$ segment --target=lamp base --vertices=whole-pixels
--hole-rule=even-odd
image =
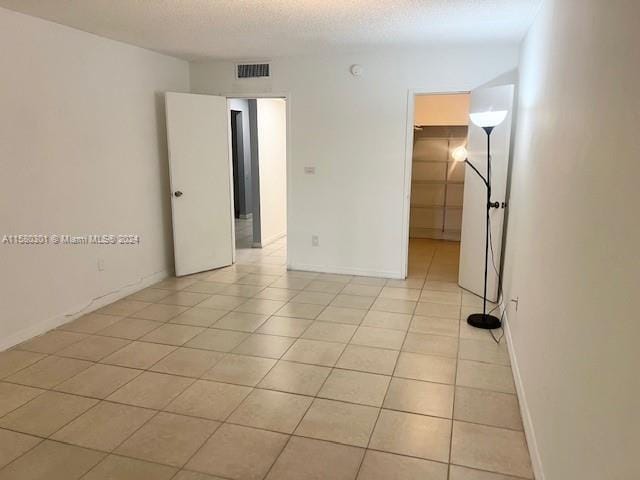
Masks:
[[[494,316],[487,314],[471,314],[467,319],[467,323],[472,326],[477,328],[484,329],[495,329],[500,328],[502,324],[500,319]]]

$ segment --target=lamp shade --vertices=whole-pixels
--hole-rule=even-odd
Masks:
[[[468,155],[467,156],[467,151],[465,147],[463,146],[459,146],[452,151],[452,157],[455,162],[462,162],[466,160]]]
[[[485,128],[486,127],[493,127],[497,126],[502,123],[505,119],[509,111],[503,110],[498,111],[489,111],[473,113],[470,114],[470,118],[473,123],[479,127]]]

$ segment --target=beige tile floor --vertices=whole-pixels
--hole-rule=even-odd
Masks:
[[[292,480],[317,479],[340,480],[499,480],[533,478],[505,344],[495,345],[487,332],[470,329],[462,319],[478,308],[479,300],[456,287],[458,244],[426,240],[410,242],[410,277],[403,281],[285,271],[285,238],[263,249],[240,249],[233,267],[175,279],[168,279],[0,354],[0,479],[57,479]]]

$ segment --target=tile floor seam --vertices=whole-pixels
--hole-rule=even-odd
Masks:
[[[46,438],[38,437],[37,438],[41,439],[37,443],[30,448],[23,452],[18,456],[0,468],[0,473],[12,464],[17,461],[22,457],[24,456],[47,440]],[[24,433],[22,432],[17,432],[20,433]]]
[[[183,465],[188,465],[191,460],[196,456],[209,441],[216,431],[224,425],[224,424],[235,425],[234,423],[228,422],[228,420],[249,396],[257,389],[257,385],[250,388],[251,389],[236,406],[225,418],[216,429],[195,451]],[[267,472],[262,478],[264,479],[269,473],[288,444],[292,435],[288,435],[287,440],[269,468]],[[307,408],[304,415],[299,420],[297,427],[306,413],[313,403],[313,400]],[[288,350],[292,347],[293,343],[292,343],[283,354],[280,358],[285,355]],[[273,365],[269,371],[271,371],[280,360],[278,359]],[[267,372],[262,378],[264,379],[269,372]],[[242,426],[246,428],[255,428],[253,427]],[[281,431],[276,433],[282,433]]]
[[[452,417],[448,417],[418,413],[413,411],[374,405],[368,404],[322,396],[316,396],[300,393],[293,393],[289,391],[279,390],[271,388],[257,386],[252,387],[242,384],[236,384],[212,380],[202,379],[198,379],[205,382],[212,383],[218,383],[233,386],[238,386],[247,387],[252,389],[250,393],[256,390],[263,390],[271,392],[282,393],[292,395],[301,396],[312,399],[327,400],[339,403],[356,406],[364,406],[397,412],[411,414],[417,416],[439,419],[452,420]],[[156,413],[171,413],[182,416],[197,419],[212,420],[212,418],[185,413],[177,413],[170,410],[166,410],[166,406],[160,409],[156,409],[148,407],[143,407],[121,401],[75,394],[70,394],[65,392],[55,391],[50,392],[64,394],[92,400],[98,400],[98,404],[104,402],[118,405],[134,407],[152,411]],[[510,430],[518,432],[523,430],[506,427],[498,427],[492,424],[455,419],[457,421],[477,425]],[[37,434],[27,433],[8,427],[1,426],[0,429],[10,430],[19,433],[40,437],[45,439],[49,437],[42,437]],[[197,378],[192,384],[198,381]],[[263,428],[265,431],[270,429]],[[375,376],[380,374],[371,374]],[[236,425],[245,425],[239,423]],[[272,431],[278,432],[276,429]],[[391,379],[394,377],[388,377]]]
[[[187,379],[199,379],[208,380],[201,378],[210,370],[221,361],[228,356],[233,355],[246,356],[254,358],[258,358],[282,360],[286,352],[280,358],[266,357],[254,354],[246,353],[239,354],[232,351],[226,352],[201,348],[202,347],[189,347],[158,343],[146,341],[142,343],[152,343],[157,345],[174,346],[176,348],[158,360],[148,368],[143,369],[139,368],[108,363],[104,363],[100,360],[95,361],[87,360],[97,365],[112,366],[145,372],[169,375]],[[177,373],[167,373],[162,371],[152,370],[155,366],[180,348],[191,349],[206,352],[220,353],[224,356],[218,360],[203,374],[199,376],[184,375]],[[505,392],[484,388],[441,382],[430,380],[423,380],[397,375],[394,368],[394,373],[390,375],[375,373],[374,374],[406,379],[429,383],[445,385],[453,385],[464,388],[489,392],[501,393],[505,395],[517,396],[513,393]],[[55,388],[92,367],[90,366],[67,379],[49,388],[40,387],[9,380],[8,378],[1,379],[0,382],[40,389],[47,391],[51,391],[68,393]],[[325,340],[312,340],[321,342],[334,343],[347,346],[352,345],[391,351],[401,353],[405,352],[423,356],[426,354],[393,349],[388,349],[380,347],[369,347],[365,345],[338,342]],[[510,366],[496,363],[462,359],[458,358],[457,360],[461,360],[508,368]],[[327,367],[326,365],[304,362],[287,358],[287,362],[305,365],[309,365]],[[358,370],[353,368],[339,367],[337,363],[332,368],[349,371],[367,373],[373,373],[363,370]],[[429,353],[425,356],[432,356],[454,360],[456,359],[452,357],[434,354]],[[52,354],[48,356],[60,358],[66,358],[77,359],[73,357],[61,356],[57,354]],[[259,334],[284,338],[294,338],[299,339],[302,337],[287,337],[265,334]],[[73,393],[75,395],[90,398],[97,398],[101,399],[101,397],[92,397],[88,395],[82,395]],[[227,383],[233,385],[243,385],[231,382],[217,381],[220,383]]]
[[[306,339],[308,340],[347,345],[353,345],[390,351],[411,353],[417,355],[422,355],[433,356],[443,358],[454,359],[453,356],[444,355],[436,353],[429,353],[427,354],[419,352],[407,350],[401,350],[385,347],[378,346],[372,347],[366,344],[350,343],[339,342],[334,340],[322,340]],[[234,353],[218,350],[214,350],[196,346],[187,346],[186,343],[180,345],[169,343],[163,343],[155,341],[143,340],[133,340],[128,343],[137,342],[158,345],[176,347],[176,349],[182,348],[203,351],[222,353]],[[299,336],[287,335],[277,335],[266,333],[256,332],[248,332],[243,330],[239,330],[215,328],[205,328],[205,330],[217,330],[251,334],[253,333],[261,335],[294,339],[301,339],[304,333]],[[103,365],[117,365],[103,362],[104,359],[112,354],[107,354],[106,356],[96,360],[88,360],[85,358],[69,356],[57,353],[47,355],[59,358],[63,358],[86,361]],[[510,365],[502,363],[458,357],[458,360],[502,367],[509,368]],[[264,357],[254,354],[241,354],[244,355],[262,358],[272,358],[270,357]],[[31,364],[13,373],[17,373],[35,364]],[[380,330],[389,330],[382,327],[367,327],[370,328],[376,328]],[[335,322],[326,322],[318,321],[321,323],[333,324]],[[447,336],[438,336],[444,338],[456,338]],[[358,326],[353,324],[340,324],[343,325]],[[120,338],[118,337],[112,337],[104,336],[104,338]],[[7,381],[7,377],[1,379],[1,381]],[[311,327],[313,325],[309,325],[304,331]],[[98,334],[91,334],[94,336],[102,336]],[[466,388],[479,388],[470,386]],[[284,318],[296,318],[294,317],[281,317]],[[394,331],[403,331],[401,330],[396,330],[390,329]],[[410,334],[416,332],[405,332]],[[171,351],[166,355],[171,355]],[[127,368],[136,368],[134,367],[124,367]],[[120,348],[128,346],[126,345]]]
[[[290,441],[293,436],[300,426],[300,425],[314,404],[316,399],[318,398],[318,394],[322,391],[322,389],[332,374],[337,364],[344,353],[345,347],[334,364],[334,367],[332,367],[320,386],[315,395],[313,400],[310,403],[305,412],[300,418],[296,426],[293,430],[293,432],[288,438],[286,443],[284,447],[274,461],[264,477],[263,478],[267,478],[274,466],[282,455]],[[354,331],[349,340],[350,342],[357,330]],[[316,440],[327,440],[325,439],[319,439],[311,437],[307,437]],[[301,435],[296,435],[304,438],[308,438]],[[372,428],[370,436],[373,432]],[[362,457],[364,460],[364,452]]]
[[[18,371],[8,375],[8,376],[0,380],[2,382],[8,383],[25,386],[33,388],[39,388],[45,390],[51,390],[51,388],[47,388],[40,386],[36,386],[24,383],[20,383],[15,381],[11,381],[8,379],[21,371],[25,370],[45,360],[50,357],[63,358],[69,358],[67,357],[61,357],[54,354],[48,354],[47,356],[30,365],[29,365]],[[78,374],[83,372],[91,367],[90,365],[84,369],[80,371],[68,378],[52,386],[53,387],[57,386]],[[82,360],[91,363],[97,363],[92,361]]]
[[[451,423],[451,428],[449,442],[449,456],[448,460],[449,466],[447,469],[447,480],[450,480],[451,470],[450,466],[452,457],[453,445],[453,423],[455,420],[455,404],[458,378],[457,375],[459,363],[460,345],[460,327],[458,324],[458,339],[456,353],[456,358],[453,389],[452,408],[451,414],[452,418]],[[461,314],[462,308],[460,305],[459,310],[459,317]]]
[[[482,472],[496,476],[501,476],[506,477],[510,480],[512,478],[516,480],[537,480],[532,477],[531,478],[523,477],[519,475],[502,473],[490,470],[483,469],[476,467],[472,467],[456,463],[450,463],[449,466],[454,466],[461,467],[473,471]]]
[[[236,354],[233,350],[225,352],[204,348],[185,346],[188,341],[178,345],[173,343],[151,342],[141,339],[146,335],[166,325],[173,324],[172,320],[184,313],[189,311],[213,296],[218,294],[206,294],[208,298],[204,299],[198,303],[191,305],[175,305],[187,307],[184,311],[163,321],[158,321],[159,325],[136,339],[126,339],[129,343],[121,348],[124,348],[129,345],[134,341],[159,345],[176,347],[165,355],[158,359],[151,365],[144,369],[132,369],[139,372],[137,376],[115,389],[114,392],[122,388],[141,375],[145,372],[157,373],[191,380],[191,383],[182,390],[182,393],[197,381],[211,381],[202,378],[220,362],[224,359]],[[436,318],[450,320],[459,322],[456,348],[455,365],[455,370],[453,383],[441,383],[449,386],[453,388],[453,402],[451,418],[431,415],[426,415],[393,408],[384,408],[384,403],[387,399],[391,383],[394,378],[404,378],[396,375],[397,370],[400,357],[404,352],[419,355],[426,355],[421,352],[410,352],[405,350],[408,334],[417,332],[411,332],[411,325],[415,316],[415,311],[420,303],[430,303],[453,306],[450,302],[420,302],[421,292],[417,301],[412,302],[411,313],[411,322],[407,328],[403,330],[403,340],[400,349],[395,349],[383,347],[372,347],[364,346],[370,348],[379,348],[380,350],[393,351],[397,352],[398,356],[396,357],[391,375],[382,375],[389,378],[389,382],[386,387],[381,407],[372,407],[378,409],[375,423],[374,423],[368,438],[367,445],[364,449],[364,452],[358,468],[358,475],[366,454],[367,450],[386,452],[386,450],[370,449],[371,439],[377,425],[380,416],[383,409],[400,412],[404,412],[422,417],[442,418],[449,421],[453,427],[453,422],[483,426],[502,431],[513,431],[519,433],[523,430],[518,430],[507,427],[498,426],[494,424],[487,423],[472,422],[465,420],[456,420],[455,415],[455,393],[458,388],[465,388],[476,391],[483,391],[495,393],[501,392],[500,390],[487,388],[469,387],[463,385],[459,385],[457,381],[457,374],[460,361],[473,362],[480,364],[499,367],[504,367],[512,371],[511,366],[504,363],[487,361],[483,359],[479,360],[471,358],[461,358],[460,353],[462,340],[476,340],[484,342],[490,340],[487,338],[475,338],[462,337],[462,332],[460,329],[462,322],[462,312],[466,310],[473,309],[474,305],[465,305],[463,300],[458,305],[458,318],[456,319],[431,315]],[[199,376],[193,375],[184,375],[172,373],[157,372],[152,369],[170,355],[179,350],[177,349],[191,349],[201,351],[214,352],[222,355],[212,364],[208,365],[204,372],[199,374]],[[355,401],[334,400],[320,394],[324,386],[333,373],[337,371],[356,372],[364,371],[350,368],[338,367],[337,364],[343,356],[347,347],[352,345],[356,346],[359,344],[353,343],[354,337],[363,323],[363,318],[356,324],[342,324],[345,325],[354,325],[355,328],[346,343],[329,340],[321,340],[319,341],[330,343],[336,343],[345,346],[334,364],[329,368],[329,372],[323,381],[321,386],[313,396],[302,394],[302,396],[310,398],[311,402],[299,420],[295,428],[293,433],[288,436],[287,441],[271,465],[267,474],[268,475],[271,470],[283,453],[293,436],[304,438],[314,438],[294,433],[314,403],[316,399],[320,399],[338,402],[342,404],[359,406],[368,404]],[[310,323],[297,335],[287,336],[289,335],[275,335],[265,334],[274,337],[288,338],[293,340],[285,350],[275,361],[272,365],[261,377],[263,379],[278,365],[296,342],[303,337],[315,323],[323,321],[318,319],[327,308],[331,306],[338,296],[346,289],[347,285],[356,284],[357,277],[350,276],[350,278],[344,282],[330,282],[334,279],[324,279],[320,274],[314,274],[311,276],[299,276],[302,278],[316,279],[320,281],[334,283],[337,285],[330,288],[337,288],[342,285],[341,289],[329,293],[331,300],[327,305],[321,305],[322,309],[312,318]],[[217,330],[238,332],[238,330],[214,328],[215,323],[229,314],[251,299],[254,299],[259,293],[280,280],[289,279],[292,277],[289,273],[281,269],[277,269],[279,273],[276,273],[275,278],[272,282],[267,285],[258,285],[263,288],[258,289],[250,296],[237,296],[226,294],[221,295],[226,296],[247,299],[240,305],[231,310],[224,309],[225,313],[210,325],[206,327],[199,325],[193,325],[193,327],[202,328],[201,332],[190,338],[192,338],[210,329]],[[74,357],[62,354],[62,351],[69,347],[92,337],[93,336],[98,337],[121,338],[123,337],[114,337],[107,335],[102,335],[99,333],[109,327],[106,327],[96,332],[89,333],[79,332],[74,333],[83,333],[84,337],[60,349],[55,350],[50,354],[45,354],[45,356],[32,364],[26,365],[9,374],[3,381],[8,384],[23,385],[28,385],[7,381],[8,377],[29,368],[31,366],[50,357],[73,359],[78,359],[78,357]],[[423,279],[420,288],[414,289],[422,292],[427,291],[449,291],[447,290],[440,290],[437,288],[444,288],[437,285],[431,285],[431,289],[427,284],[428,281],[444,283],[452,282],[452,280],[442,279],[438,278],[449,276],[438,273],[433,275],[433,279],[429,280],[432,267],[434,264],[437,249],[431,250],[431,256],[429,264],[425,266],[425,273],[417,275]],[[95,365],[111,365],[101,361],[110,355],[110,354],[95,360],[91,360],[87,361],[90,365],[66,379],[47,388],[35,387],[41,390],[36,397],[30,399],[25,403],[6,413],[2,416],[9,414],[22,406],[27,404],[47,391],[58,392],[57,388],[63,383],[80,375],[88,369]],[[234,425],[239,425],[229,420],[235,411],[243,404],[247,397],[257,390],[275,391],[280,392],[281,390],[260,387],[256,384],[251,386],[248,393],[228,415],[221,423],[220,426],[225,424]],[[100,398],[82,395],[70,394],[79,397],[87,398],[98,401],[91,408],[74,418],[54,432],[47,438],[49,438],[75,420],[95,408],[103,402],[120,404],[117,402]],[[268,264],[261,264],[258,257],[250,268],[251,268],[256,275],[267,275],[277,270],[271,268],[263,270],[262,266],[268,266]],[[155,413],[133,433],[121,442],[120,445],[125,442],[141,428],[146,425],[161,412],[166,411],[168,404],[160,409],[150,409]],[[369,297],[373,298],[372,304],[367,308],[362,310],[366,312],[373,311],[373,304],[376,300],[385,297],[380,297],[383,291],[382,287],[377,295],[361,295],[350,293],[344,294],[347,295]],[[266,335],[258,331],[267,322],[276,315],[277,311],[266,316],[265,320],[260,323],[252,332],[248,332],[249,336],[253,334]],[[399,286],[391,280],[385,280],[384,285],[394,286],[392,288],[407,288],[411,289],[411,283]],[[187,283],[183,284],[175,284],[181,288],[165,289],[171,292],[181,291],[188,288],[191,284]],[[453,429],[451,429],[449,448],[449,452],[448,465],[454,465],[451,463],[452,457],[452,445]],[[159,302],[166,297],[161,297],[152,302],[146,302],[150,305],[170,305]],[[138,312],[134,312],[129,315],[125,316],[106,313],[105,315],[111,315],[115,317],[130,318],[138,318],[133,316]],[[317,363],[301,362],[289,360],[287,362],[304,365],[317,366]],[[238,283],[238,280],[247,274],[237,276],[235,281],[229,283],[229,285],[245,285],[245,283]],[[301,290],[297,291],[298,293],[305,292],[314,292],[316,289],[310,289],[306,286]],[[265,356],[246,354],[240,354],[248,357],[257,358],[270,358]],[[393,453],[395,455],[406,457],[423,459],[422,457]],[[431,356],[452,359],[448,356],[429,353],[428,356]],[[491,470],[484,470],[472,467],[464,466],[464,468],[470,468],[471,470],[484,471],[495,473]],[[518,404],[517,394],[502,392],[501,394],[516,398]],[[333,443],[337,445],[348,445],[350,444],[331,441],[322,439],[322,441]],[[209,277],[193,277],[195,281],[206,281]],[[276,430],[261,429],[258,427],[244,426],[247,428],[276,432]],[[293,297],[288,300],[283,300],[284,305],[298,303],[291,301]],[[182,471],[189,460],[174,473],[177,475]],[[411,380],[423,383],[442,384],[437,382],[427,382],[423,380]],[[216,382],[231,385],[243,385],[239,383],[223,382]],[[238,268],[237,271],[245,270],[245,266],[241,264],[235,264],[243,268]],[[371,326],[371,328],[385,330],[384,327]],[[35,436],[41,440],[36,446],[41,444],[44,437]],[[209,440],[207,438],[197,451]],[[431,334],[426,334],[438,337],[447,337]],[[114,452],[119,446],[109,451]],[[132,405],[123,402],[122,405]],[[165,464],[157,462],[151,462],[163,465]],[[318,293],[327,293],[320,290]],[[447,473],[450,476],[450,467]],[[192,417],[189,415],[182,415],[186,417]],[[32,351],[35,353],[41,353],[43,352]],[[192,418],[204,418],[195,416]],[[31,352],[32,350],[21,349]],[[85,359],[80,358],[79,360],[85,361]],[[121,299],[126,301],[127,297]],[[240,330],[243,334],[247,332]],[[417,276],[410,277],[409,280]],[[325,323],[335,323],[333,322],[323,322]],[[129,300],[136,301],[134,298]],[[285,317],[288,318],[297,318],[295,317]],[[279,287],[270,287],[274,289]],[[153,322],[158,320],[149,320]],[[197,307],[200,308],[208,308],[206,307]],[[174,324],[177,325],[185,325],[183,324]],[[27,386],[33,387],[31,384]],[[97,451],[103,452],[101,449]],[[15,458],[10,464],[16,460]],[[171,295],[170,292],[167,296]],[[235,269],[230,271],[236,271]]]
[[[391,373],[391,379],[387,385],[383,399],[375,421],[371,430],[365,451],[365,453],[362,458],[360,464],[356,473],[356,480],[360,473],[366,454],[366,450],[368,450],[371,444],[371,439],[372,439],[379,421],[385,403],[387,399],[388,393],[398,365],[400,358],[400,353],[399,353],[395,360],[394,367]],[[400,351],[401,352],[404,346],[411,324],[411,320],[404,334],[404,336]],[[384,291],[384,287],[380,292],[380,294]],[[379,294],[376,298],[380,298]],[[415,305],[414,310],[415,312]],[[413,318],[413,311],[412,316]]]
[[[85,413],[87,412],[100,403],[99,400],[96,404],[86,410],[78,415],[72,418],[59,428],[57,429],[49,435],[45,437],[37,435],[29,434],[43,440],[36,445],[43,443],[41,442],[50,441],[55,442],[63,444],[72,445],[78,448],[78,445],[69,444],[61,441],[55,440],[51,438],[54,434],[61,430],[70,424]],[[18,460],[18,459],[28,452],[24,452],[21,456],[14,459],[6,465],[1,468],[0,471],[1,472],[11,464]],[[96,451],[102,453],[106,452],[92,448],[88,448],[89,450]],[[26,432],[18,432],[23,434]],[[35,446],[29,450],[33,450]],[[87,448],[85,447],[79,447],[82,448]]]
[[[110,451],[97,449],[92,447],[87,447],[59,440],[43,437],[36,437],[41,440],[35,445],[21,455],[21,456],[31,450],[44,441],[48,441],[92,451],[99,453],[104,454],[103,460],[112,455],[127,458],[133,460],[146,462],[164,466],[172,467],[177,469],[176,474],[183,470],[192,471],[198,470],[190,470],[183,468],[188,464],[191,457],[184,463],[182,467],[177,467],[171,464],[148,460],[122,453],[115,452],[121,444],[117,447]],[[365,454],[368,450],[421,460],[425,460],[424,457],[393,452],[377,448],[355,446],[351,444],[343,443],[332,440],[320,439],[313,437],[293,433],[293,434],[283,434],[293,437],[294,437],[330,443],[334,445],[350,447],[364,450]],[[263,428],[231,423],[224,420],[216,429],[216,431],[225,424],[231,425],[273,433],[277,433],[282,434],[282,432]],[[473,470],[481,471],[494,474],[499,474],[498,472],[471,467],[465,465],[451,464]],[[427,461],[445,465],[450,465],[448,463],[437,460],[427,460]],[[512,477],[524,480],[532,480],[516,475],[509,475]],[[21,457],[17,457],[2,468],[0,471],[15,461]],[[209,436],[202,446],[211,438]],[[223,476],[217,475],[222,478],[229,478]],[[273,463],[275,464],[280,454]],[[211,436],[216,432],[214,431]],[[125,441],[129,439],[129,436]],[[200,447],[196,452],[200,450]]]
[[[387,396],[390,383],[385,392],[385,396],[383,400],[383,404],[379,407],[369,404],[341,399],[336,399],[319,395],[326,380],[325,381],[316,395],[310,395],[302,393],[294,393],[294,395],[304,396],[309,398],[327,400],[358,406],[371,406],[376,408],[426,417],[443,419],[507,430],[518,432],[522,432],[523,429],[514,428],[506,426],[498,426],[494,424],[458,419],[455,416],[455,401],[453,408],[454,410],[451,417],[432,415],[406,410],[384,406]],[[398,376],[394,374],[390,375],[366,372],[338,367],[327,367],[323,365],[311,364],[289,360],[284,361],[304,365],[319,366],[332,369],[325,379],[328,379],[335,370],[363,373],[380,376],[387,377],[391,380],[395,378],[411,380],[416,382],[423,383],[440,385],[452,387],[454,391],[458,387],[485,392],[502,394],[518,399],[515,394],[506,393],[493,390],[476,388],[438,382],[419,380]],[[211,383],[218,383],[233,386],[242,386],[247,387],[246,384],[203,378],[207,373],[225,358],[232,355],[238,355],[229,352],[213,364],[210,369],[198,377],[186,376],[177,374],[160,372],[149,370],[134,369],[127,367],[122,367],[138,371],[140,373],[112,392],[113,393],[129,384],[145,372],[178,377],[193,381],[177,396],[181,394],[197,381],[203,381]],[[98,404],[102,402],[134,407],[149,410],[156,412],[175,413],[165,409],[169,404],[159,409],[135,405],[105,397],[97,397],[57,390],[55,388],[47,389],[39,387],[31,387],[43,390],[37,396],[12,410],[7,412],[0,417],[1,418],[20,408],[46,392],[58,393],[75,396],[92,400],[98,400]],[[251,386],[252,390],[261,390],[291,394],[291,392],[257,385]],[[208,417],[180,413],[179,415],[196,419],[208,419]],[[261,378],[265,378],[272,369],[279,363],[277,361]],[[23,386],[22,384],[11,382],[1,381],[0,383]],[[9,430],[24,434],[24,432],[6,427],[0,427]],[[45,439],[50,437],[41,437],[35,434],[28,434]],[[253,357],[256,358],[268,358],[266,357]]]
[[[127,406],[151,411],[155,414],[164,411],[146,407],[142,407],[135,405],[104,399],[105,398],[92,397],[64,392],[52,390],[46,390],[44,393],[48,392],[79,397],[91,400],[97,400],[97,402],[79,415],[70,420],[70,421],[53,432],[49,436],[45,436],[35,433],[29,433],[6,426],[0,426],[0,430],[7,430],[39,438],[45,440],[49,439],[53,440],[51,437],[67,426],[67,425],[86,413],[93,409],[102,403],[109,403],[117,405]],[[13,410],[14,411],[29,403],[42,395],[41,394]],[[8,412],[0,417],[0,419],[8,415],[12,412]],[[64,444],[64,441],[58,440],[54,440]]]
[[[182,468],[188,464],[202,449],[209,441],[213,436],[221,427],[227,423],[227,419],[236,411],[243,402],[255,389],[255,387],[251,387],[251,389],[242,399],[230,413],[226,416],[224,420],[213,420],[219,423],[219,424],[211,434],[207,436],[205,440],[189,457],[184,463]],[[185,416],[192,417],[189,415],[183,415]],[[193,417],[196,418],[202,418],[200,417]],[[199,472],[202,473],[208,473],[206,472]],[[252,428],[251,426],[246,428]],[[176,415],[181,415],[180,413]]]
[[[31,398],[25,402],[6,412],[0,415],[0,419],[4,418],[4,417],[9,415],[34,400],[51,390],[40,389],[43,390],[38,393],[35,397]],[[13,431],[12,429],[5,427],[0,427],[0,429],[4,429]],[[10,383],[12,385],[24,386],[25,385]],[[19,433],[25,434],[25,432],[16,432]],[[4,382],[0,379],[0,384]],[[37,436],[38,435],[28,434],[29,435]],[[65,392],[57,392],[60,393],[67,393]],[[30,387],[33,388],[39,388],[37,387]],[[8,383],[7,381],[3,383]]]
[[[92,407],[55,432],[49,437],[46,439],[64,444],[82,448],[86,448],[95,451],[112,455],[124,443],[128,440],[138,431],[146,425],[162,411],[152,409],[144,407],[135,406],[127,404],[121,404],[117,402],[108,402],[103,400]],[[50,438],[54,435],[76,420],[95,408],[103,402],[112,403],[153,411],[153,415],[133,431],[130,435],[125,438],[115,447],[110,450],[103,450],[93,447],[89,447],[71,442],[57,439]],[[117,455],[138,460],[142,460],[142,459],[126,455],[116,454]],[[158,462],[150,462],[165,465],[169,465]]]
[[[244,401],[256,388],[252,388],[251,390],[238,404],[227,416],[225,420],[219,421],[220,424],[207,438],[194,452],[187,460],[184,464],[184,466],[188,465],[191,460],[196,456],[209,441],[214,434],[225,424],[235,425],[226,421],[239,407]],[[242,426],[248,428],[253,428],[255,427],[250,427]],[[206,471],[201,473],[207,473]],[[267,430],[263,429],[258,429],[261,430]]]
[[[130,367],[124,367],[120,365],[109,364],[98,362],[92,362],[94,365],[90,366],[74,375],[54,385],[50,388],[32,387],[33,388],[40,388],[46,391],[76,396],[91,399],[96,399],[100,401],[106,401],[108,397],[129,384],[145,373],[154,373],[162,375],[166,375],[175,376],[191,380],[197,381],[199,378],[163,373],[150,370],[154,366],[176,350],[177,348],[169,352],[149,367],[145,369]],[[56,390],[56,388],[67,381],[72,379],[81,374],[90,368],[95,365],[104,365],[113,366],[121,368],[127,368],[141,372],[114,390],[104,398],[98,397],[92,397],[87,395],[83,395]],[[139,407],[140,408],[146,408],[151,410],[155,410],[148,407],[141,407],[139,406],[111,400],[108,402]],[[26,386],[32,386],[13,382],[6,382],[6,380],[0,380],[2,382]],[[1,419],[7,414],[0,416]],[[57,357],[60,358],[67,358],[65,357]],[[52,354],[51,356],[57,356]]]
[[[124,345],[120,349],[129,345],[134,342],[138,342],[192,349],[210,351],[217,351],[195,346],[187,346],[187,343],[201,334],[208,330],[218,330],[252,334],[257,334],[291,338],[301,338],[304,334],[312,325],[311,323],[300,336],[285,335],[277,335],[258,332],[261,327],[273,317],[284,318],[291,318],[295,319],[299,317],[283,317],[273,314],[263,321],[255,330],[251,331],[228,328],[215,327],[214,324],[209,327],[204,327],[196,325],[176,324],[168,322],[153,329],[135,339],[105,335],[98,332],[86,335],[89,337],[114,338],[128,341],[128,345]],[[164,343],[159,341],[147,340],[143,340],[143,337],[168,324],[174,325],[187,326],[198,328],[203,328],[203,331],[198,333],[184,343],[180,344],[170,343]],[[96,360],[88,360],[87,358],[61,354],[62,350],[45,355],[93,362],[103,364],[102,361],[113,353],[117,352],[119,349],[104,356]],[[411,334],[425,335],[448,339],[456,337],[450,336],[412,331],[410,326],[408,331],[375,326],[366,325],[367,328],[382,330],[402,331]],[[507,367],[511,365],[500,362],[493,362],[485,360],[469,358],[463,358],[458,355],[458,360]],[[411,353],[449,358],[453,357],[436,353],[423,354],[425,353],[404,350],[400,350],[387,347],[378,347],[372,347],[373,348]],[[329,322],[320,320],[302,319],[329,324],[336,324],[363,327],[362,323],[358,324],[335,322]],[[480,340],[457,337],[459,340],[469,340],[476,341],[492,345],[489,339],[485,340]],[[21,348],[17,346],[14,350],[24,351],[32,353],[43,353]],[[343,344],[345,342],[340,342],[333,340],[318,340],[320,341]],[[14,373],[24,369],[46,358],[46,357],[22,368]],[[355,345],[368,346],[364,344],[353,344]],[[222,320],[226,315],[217,319]],[[87,338],[80,341],[88,340]]]
[[[22,456],[43,442],[47,441],[69,446],[83,449],[102,454],[104,455],[102,459],[96,463],[93,467],[82,475],[83,476],[78,478],[81,479],[88,474],[90,470],[97,466],[110,456],[116,456],[126,458],[131,460],[145,462],[162,466],[176,468],[176,475],[185,468],[181,467],[177,467],[174,465],[144,459],[121,453],[115,453],[116,448],[111,451],[101,450],[92,447],[88,447],[59,440],[48,438],[42,438],[41,442],[35,445],[30,449],[1,468],[0,469],[0,473],[12,463],[18,460]],[[218,428],[222,426],[222,422],[220,422],[220,426]],[[128,437],[125,441],[129,439]],[[188,463],[187,461],[184,465]]]
[[[44,352],[36,350],[31,350],[27,348],[20,347],[21,344],[15,345],[6,351],[17,350],[46,355],[52,355],[57,352],[65,349],[69,347],[77,344],[85,340],[92,334],[81,333],[84,337],[60,348],[52,352]],[[35,337],[30,338],[21,343],[26,343],[38,338],[41,338],[53,332],[59,331],[58,328],[54,328],[43,333]],[[71,333],[79,333],[77,332],[68,332]]]

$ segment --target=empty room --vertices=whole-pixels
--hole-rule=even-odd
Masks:
[[[633,298],[640,287],[639,157],[640,3],[634,0],[257,1],[0,0],[0,431],[0,480],[638,480],[640,325]]]

